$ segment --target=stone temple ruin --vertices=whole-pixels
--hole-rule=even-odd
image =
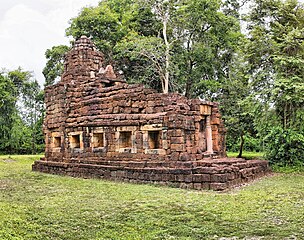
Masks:
[[[103,57],[88,37],[83,36],[75,42],[74,46],[66,56],[63,75],[60,82],[45,89],[46,118],[44,124],[45,141],[46,145],[45,157],[33,164],[33,170],[49,173],[68,175],[78,177],[90,177],[131,182],[154,183],[186,188],[222,190],[248,181],[261,176],[268,172],[268,163],[264,161],[246,161],[242,159],[236,159],[226,158],[225,145],[225,130],[217,103],[195,99],[189,99],[177,93],[162,94],[138,84],[128,85],[120,75],[114,72],[112,66],[103,66]]]

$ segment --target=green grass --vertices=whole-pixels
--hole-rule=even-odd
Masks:
[[[222,238],[239,239],[304,239],[304,174],[277,174],[271,177],[266,177],[247,186],[227,192],[222,193],[177,189],[165,187],[146,185],[139,185],[90,179],[81,179],[31,172],[31,163],[39,157],[27,156],[0,156],[0,239],[76,239],[136,239],[218,239]]]
[[[265,158],[264,156],[264,152],[252,152],[244,151],[242,155],[242,157],[249,160],[252,159],[259,159],[263,160]],[[228,157],[237,157],[238,153],[239,152],[229,152],[227,153]]]
[[[300,166],[286,166],[272,165],[271,167],[273,172],[280,173],[304,173],[304,165]],[[263,152],[252,152],[244,151],[243,154],[243,158],[247,159],[248,160],[254,159],[263,160],[265,159],[265,153]],[[237,157],[238,153],[239,152],[229,152],[227,153],[228,157]]]

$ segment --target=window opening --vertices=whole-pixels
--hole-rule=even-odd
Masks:
[[[110,82],[108,83],[104,83],[104,86],[105,88],[115,86],[115,83],[114,82]]]
[[[80,135],[72,135],[71,138],[70,142],[71,146],[71,148],[80,148]]]
[[[93,133],[93,147],[95,148],[99,148],[104,147],[104,133]]]
[[[56,148],[60,148],[61,146],[61,137],[54,137],[53,141],[55,149]]]
[[[206,122],[203,118],[202,120],[200,120],[199,124],[200,126],[200,130],[199,128],[200,132],[204,132],[206,127]]]
[[[132,147],[132,141],[131,137],[132,133],[131,131],[124,131],[120,132],[120,147],[123,148],[128,148]]]
[[[149,148],[152,149],[159,149],[161,145],[160,142],[161,144],[161,136],[160,131],[150,131],[148,132],[148,136]]]

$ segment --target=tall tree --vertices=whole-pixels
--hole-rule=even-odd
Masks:
[[[188,96],[200,94],[204,97],[210,97],[211,93],[220,89],[220,83],[226,73],[225,66],[231,60],[231,56],[240,35],[239,21],[228,10],[227,4],[223,5],[220,0],[201,0],[197,1],[191,0],[170,0],[166,1],[154,0],[106,0],[100,2],[98,7],[84,8],[78,16],[71,20],[71,24],[67,31],[67,35],[77,38],[83,35],[90,36],[100,50],[106,54],[105,59],[106,63],[117,62],[116,66],[123,71],[129,82],[139,81],[165,92],[170,90],[183,92]],[[47,75],[51,68],[47,68],[45,75]]]
[[[275,108],[278,119],[284,128],[293,127],[302,122],[299,118],[303,110],[304,92],[303,94],[304,82],[304,22],[304,6],[295,0],[282,1],[276,0],[268,0],[266,1],[256,1],[250,16],[250,22],[249,26],[250,34],[250,42],[248,46],[248,58],[251,64],[252,82],[253,89],[260,102],[264,103],[266,109],[270,106]]]
[[[90,36],[97,46],[105,55],[105,61],[110,63],[113,59],[113,49],[117,43],[131,32],[135,32],[143,36],[152,36],[158,34],[158,28],[156,20],[150,9],[140,5],[139,1],[133,0],[105,0],[100,2],[97,7],[84,8],[76,18],[71,19],[70,26],[66,31],[68,36],[72,36],[76,39],[83,35]]]
[[[249,84],[248,64],[246,63],[243,51],[241,50],[246,41],[245,40],[240,42],[240,50],[234,54],[233,59],[232,66],[229,67],[229,72],[228,76],[222,84],[221,94],[219,99],[221,104],[221,110],[227,130],[227,143],[228,151],[237,151],[239,152],[237,157],[242,157],[244,146],[249,150],[259,150],[259,144],[255,144],[249,145],[249,141],[245,141],[250,139],[253,143],[257,133],[254,126],[254,115],[252,109],[252,103],[248,97],[251,91]]]
[[[41,139],[42,125],[40,120],[43,106],[43,101],[41,97],[41,92],[40,87],[37,81],[33,79],[31,73],[18,68],[17,70],[11,71],[5,71],[0,74],[0,138],[0,151],[8,153],[25,152],[36,152],[36,144],[37,142],[41,143]]]
[[[189,0],[179,10],[182,17],[177,19],[180,21],[178,34],[182,37],[183,48],[181,54],[183,61],[179,61],[179,68],[184,69],[179,78],[184,78],[185,86],[185,93],[187,97],[200,95],[203,98],[214,99],[220,90],[222,81],[228,77],[228,67],[232,59],[232,55],[236,50],[241,36],[239,23],[238,19],[230,14],[223,11],[225,5],[221,1],[215,0],[210,1],[204,0],[195,1]]]
[[[37,153],[37,149],[41,151],[41,149],[37,148],[37,145],[42,144],[44,139],[42,135],[42,121],[44,113],[44,105],[43,107],[44,99],[44,94],[41,90],[39,83],[34,79],[25,82],[23,86],[22,93],[22,98],[19,100],[22,100],[22,110],[20,111],[22,114],[22,118],[29,130],[31,139],[28,139],[31,144],[31,153],[33,154]]]
[[[304,136],[303,122],[304,118],[304,35],[304,6],[295,0],[289,0],[285,1],[277,0],[256,0],[249,15],[250,19],[248,27],[249,31],[248,58],[251,69],[251,81],[253,98],[259,111],[257,111],[256,124],[260,133],[267,137],[270,148],[268,149],[274,159],[275,155],[279,156],[279,152],[284,152],[277,161],[282,161],[293,162],[294,158],[300,158],[293,153],[300,152],[304,152],[304,141],[298,141],[297,144],[288,144],[289,140],[285,137],[292,135],[295,136],[295,131],[298,140],[304,138],[299,136]],[[269,122],[271,126],[265,129]]]
[[[159,31],[158,22],[150,9],[144,6],[140,5],[138,1],[130,0],[106,0],[100,2],[97,7],[93,7],[83,8],[79,15],[70,21],[70,26],[66,31],[67,36],[71,36],[76,39],[83,35],[89,36],[97,46],[99,50],[103,52],[105,64],[111,64],[117,62],[116,67],[123,72],[127,80],[131,82],[142,82],[153,87],[158,88],[158,79],[155,79],[155,71],[148,66],[152,63],[145,58],[127,57],[123,55],[120,51],[115,50],[116,44],[129,34],[135,33],[140,36],[157,36]],[[46,51],[47,64],[43,72],[46,78],[46,85],[52,85],[55,79],[61,76],[63,56],[69,48],[66,46],[56,46]],[[147,81],[148,78],[153,81]]]
[[[65,53],[69,50],[69,47],[64,45],[58,45],[60,46],[55,46],[50,49],[47,49],[45,53],[45,58],[46,56],[47,61],[46,65],[43,70],[43,74],[45,78],[45,86],[53,85],[57,78],[61,76],[63,72],[63,65]]]
[[[15,116],[16,116],[17,89],[13,81],[9,78],[5,72],[0,73],[0,140],[1,138],[0,145],[0,151],[7,150],[9,149],[11,141],[11,130],[13,126]]]
[[[143,4],[149,7],[161,24],[161,29],[160,34],[156,37],[127,36],[120,49],[125,50],[123,53],[137,56],[144,56],[152,62],[160,77],[163,88],[163,92],[167,92],[169,84],[172,90],[178,90],[185,93],[188,97],[199,94],[207,96],[207,92],[217,91],[220,87],[220,81],[225,75],[225,67],[231,60],[231,56],[237,45],[238,39],[241,35],[238,21],[234,16],[224,13],[221,9],[222,5],[221,1],[215,0],[210,1],[202,0],[197,1],[189,0],[180,1],[174,0],[167,1],[149,0],[143,0]],[[206,87],[203,90],[199,91],[198,85]],[[214,88],[210,91],[210,85]]]

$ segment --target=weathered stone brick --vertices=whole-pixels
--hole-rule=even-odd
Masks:
[[[205,182],[210,182],[211,180],[211,178],[209,174],[193,174],[193,182],[202,182],[200,183]]]

